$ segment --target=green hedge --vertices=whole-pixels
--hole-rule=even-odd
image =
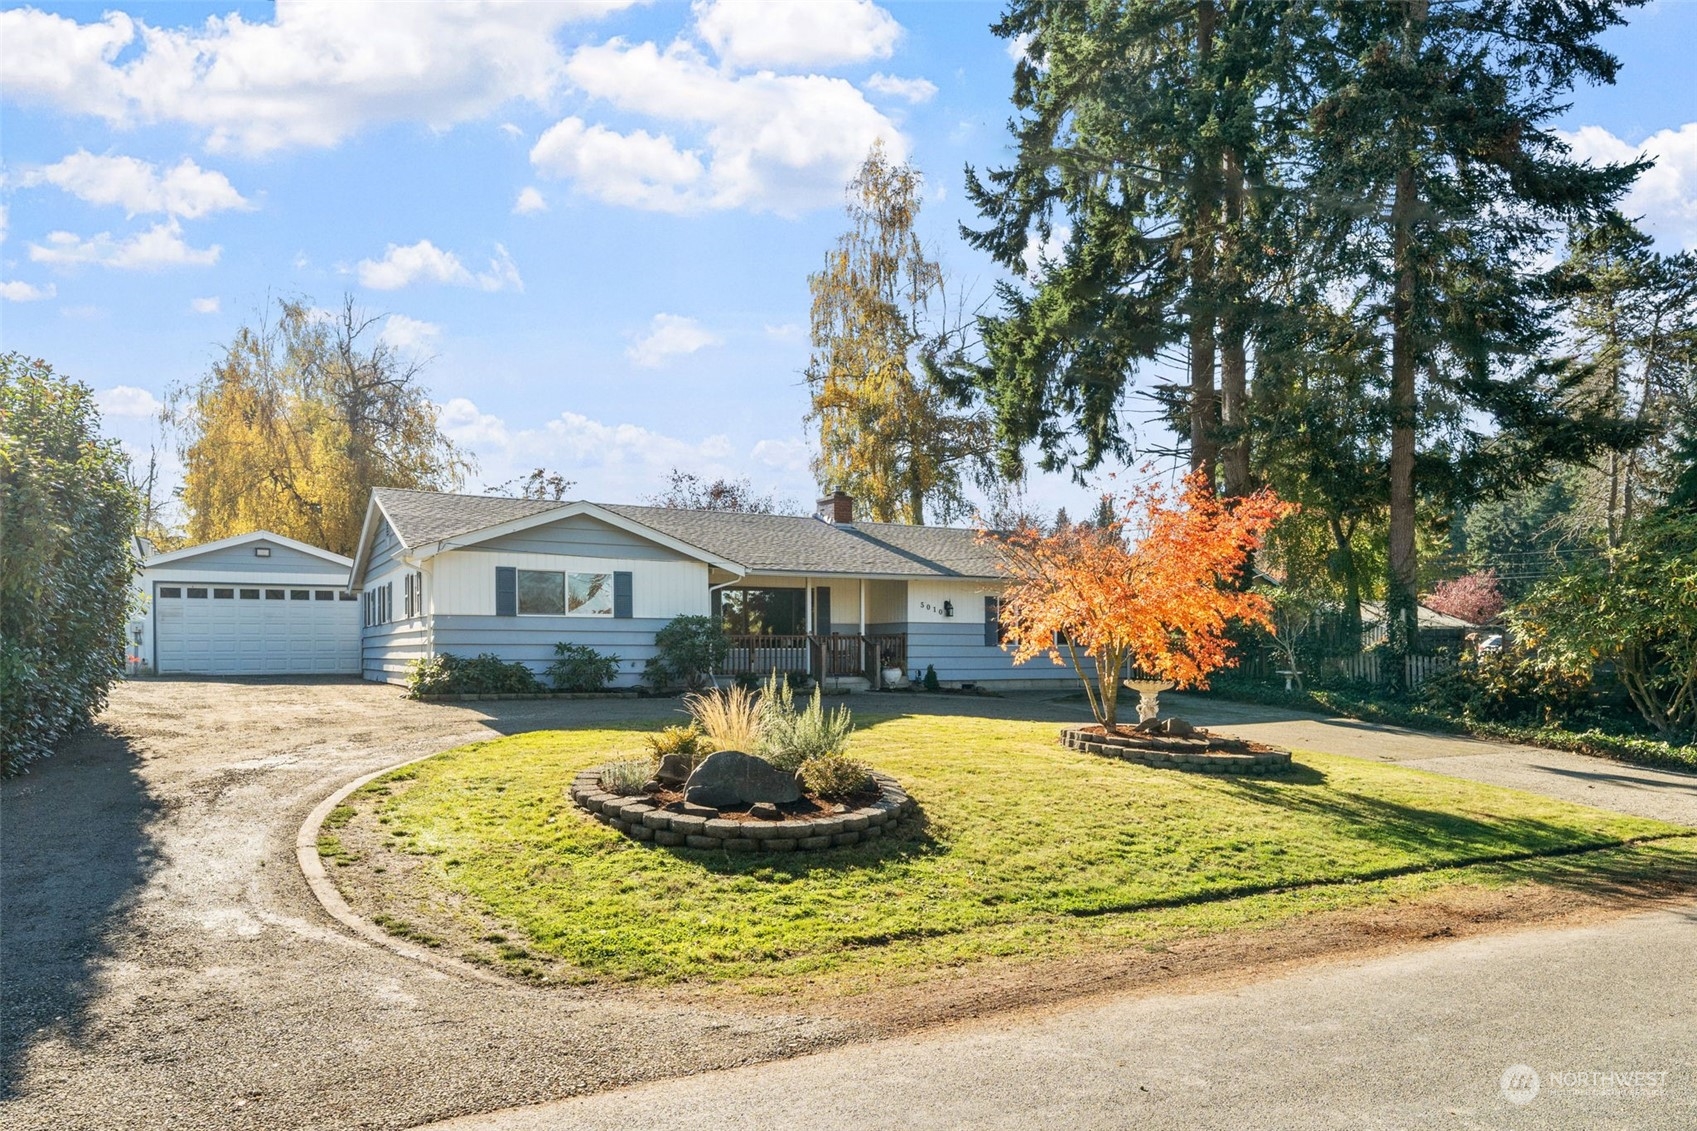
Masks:
[[[1672,744],[1652,738],[1608,733],[1600,730],[1570,731],[1555,727],[1517,726],[1458,718],[1421,706],[1409,705],[1333,689],[1313,689],[1303,692],[1286,692],[1279,688],[1240,680],[1215,678],[1210,694],[1222,698],[1340,715],[1365,721],[1534,745],[1651,766],[1697,771],[1697,747]]]
[[[137,498],[127,479],[128,462],[116,441],[101,437],[99,416],[90,388],[56,375],[47,363],[12,353],[0,357],[0,773],[10,775],[51,752],[56,742],[99,710],[121,672],[135,563],[130,539],[137,517]]]
[[[470,658],[444,652],[432,658],[414,660],[409,666],[407,682],[408,696],[414,698],[431,695],[474,694],[530,694],[546,690],[528,667],[520,662],[505,662],[495,653],[486,653]]]

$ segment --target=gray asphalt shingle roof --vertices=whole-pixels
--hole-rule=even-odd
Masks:
[[[409,547],[427,544],[561,507],[564,503],[497,496],[473,496],[394,488],[376,488],[373,493],[403,543]]]
[[[720,558],[754,570],[789,573],[988,578],[997,576],[993,550],[976,544],[974,530],[873,523],[837,526],[809,517],[692,510],[618,504],[594,505]],[[496,525],[566,507],[569,503],[381,488],[374,493],[404,543],[414,546],[464,535]]]

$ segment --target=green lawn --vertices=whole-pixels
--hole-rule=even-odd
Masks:
[[[378,780],[351,800],[358,821],[424,866],[411,872],[446,904],[471,908],[509,933],[503,954],[534,952],[565,962],[580,977],[656,981],[741,979],[776,984],[801,975],[834,979],[907,974],[994,956],[1043,957],[1099,945],[1149,944],[1177,933],[1251,926],[1315,909],[1394,899],[1456,882],[1510,882],[1529,873],[1511,862],[1654,839],[1659,843],[1616,853],[1616,867],[1653,867],[1659,853],[1690,862],[1697,845],[1678,827],[1378,763],[1299,753],[1300,771],[1287,779],[1234,780],[1141,767],[1066,750],[1057,743],[1057,724],[922,715],[862,723],[853,752],[904,781],[924,814],[922,827],[866,845],[819,854],[739,855],[668,849],[634,843],[590,820],[565,795],[574,770],[640,751],[640,731],[608,730],[533,733],[462,747]]]

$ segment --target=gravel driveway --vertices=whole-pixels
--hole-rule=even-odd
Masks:
[[[350,681],[222,682],[155,680],[121,685],[98,726],[3,788],[3,1029],[0,1123],[17,1128],[254,1128],[405,1127],[440,1118],[792,1054],[853,1036],[847,1026],[810,1018],[664,1006],[616,994],[493,986],[446,975],[354,938],[322,913],[293,862],[293,837],[309,810],[337,786],[366,771],[484,737],[648,712],[662,718],[675,703],[513,701],[452,706],[405,702],[393,688]]]
[[[812,1051],[870,1035],[862,1024],[772,1010],[746,1013],[667,1002],[651,994],[491,985],[443,973],[358,939],[328,918],[312,898],[293,860],[294,835],[313,805],[355,776],[414,757],[497,735],[639,717],[673,718],[674,702],[510,702],[428,706],[403,700],[393,688],[350,681],[148,681],[120,685],[99,724],[23,777],[0,785],[0,916],[4,1014],[0,1027],[0,1121],[9,1127],[250,1128],[398,1127]],[[1307,716],[1239,712],[1198,702],[1184,707],[1196,721],[1263,729],[1269,739],[1432,765],[1451,755],[1464,776],[1526,775],[1524,748],[1508,748],[1506,770],[1479,762],[1489,752],[1456,739],[1343,730]],[[1676,807],[1693,823],[1692,778],[1675,775],[1675,789],[1649,791],[1637,770],[1583,760],[1601,774],[1624,774],[1631,782],[1544,777],[1606,805]],[[1022,699],[911,701],[911,708],[1078,721],[1083,707]]]

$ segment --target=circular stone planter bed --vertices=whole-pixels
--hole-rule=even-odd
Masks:
[[[871,775],[876,788],[842,805],[806,798],[794,803],[772,807],[778,816],[756,816],[748,805],[717,810],[685,803],[677,792],[623,796],[606,792],[601,785],[602,766],[577,774],[569,791],[574,802],[597,820],[631,838],[668,847],[753,852],[815,851],[873,840],[914,809],[914,804],[894,778],[875,772]]]
[[[1286,773],[1292,769],[1292,759],[1289,751],[1241,739],[1215,735],[1199,728],[1186,736],[1126,731],[1109,735],[1100,724],[1063,728],[1062,743],[1070,748],[1150,766],[1194,772],[1265,776]]]

